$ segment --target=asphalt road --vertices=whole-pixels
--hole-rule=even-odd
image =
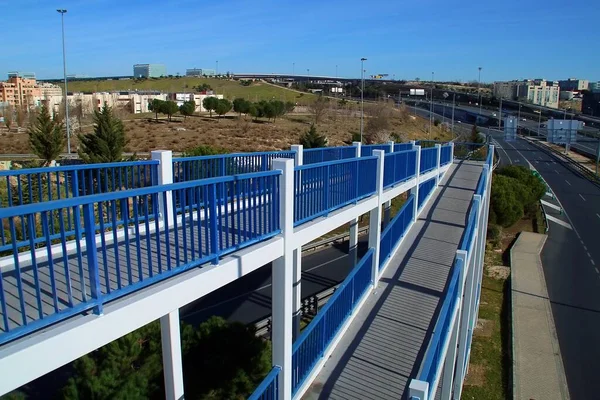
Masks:
[[[502,138],[502,133],[492,133],[494,140],[500,146],[499,153],[502,164],[531,165],[536,168],[549,185],[564,209],[563,223],[551,222],[547,241],[541,255],[543,267],[571,398],[572,400],[600,398],[600,380],[597,376],[600,366],[600,244],[599,235],[600,229],[600,188],[570,169],[558,159],[544,152],[521,138],[514,142],[507,143]]]
[[[271,264],[267,264],[259,269],[217,290],[180,310],[182,320],[193,325],[199,324],[214,315],[223,317],[228,320],[248,324],[253,323],[265,318],[271,314]],[[301,290],[303,299],[336,285],[345,279],[352,268],[348,254],[348,241],[317,251],[305,252],[302,257],[302,281]],[[362,235],[359,239],[359,258],[367,251],[367,235]]]

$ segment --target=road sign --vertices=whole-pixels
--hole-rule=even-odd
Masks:
[[[444,92],[443,95],[443,96],[445,99],[450,95],[446,92]]]
[[[562,144],[566,144],[575,143],[577,140],[577,132],[584,127],[582,121],[574,120],[562,120],[550,119],[547,123],[547,140],[549,143]]]
[[[504,140],[507,141],[515,141],[517,136],[518,122],[517,118],[513,117],[506,117],[504,120]]]

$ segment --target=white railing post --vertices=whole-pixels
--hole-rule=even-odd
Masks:
[[[294,249],[293,262],[293,298],[292,300],[294,313],[293,316],[293,339],[295,340],[300,332],[300,323],[302,316],[301,278],[302,272],[302,252],[301,247]],[[303,145],[292,145],[291,150],[295,152],[295,166],[303,166]]]
[[[429,384],[428,382],[422,381],[416,379],[412,379],[409,385],[408,399],[413,400],[428,400]]]
[[[384,205],[384,209],[383,226],[387,226],[389,224],[391,213],[391,200],[388,200]],[[389,153],[393,153],[394,149],[394,141],[390,141],[387,143],[389,147]]]
[[[393,141],[388,141],[387,143],[389,147],[389,153],[393,153],[394,151],[394,146],[395,142]]]
[[[299,166],[303,165],[303,145],[292,145],[290,150],[295,152],[295,156],[294,158],[295,162],[295,166]]]
[[[168,150],[156,150],[151,152],[151,159],[159,161],[158,172],[158,185],[164,185],[173,183],[173,172],[172,151]],[[166,205],[163,200],[163,196],[158,196],[158,205],[160,214],[163,221],[164,222],[166,216],[170,225],[174,225],[173,200],[172,192],[170,190],[166,195]]]
[[[184,398],[184,389],[181,344],[179,310],[177,309],[160,318],[163,370],[165,389],[165,398],[168,400],[178,400]]]
[[[451,149],[450,154],[451,152],[450,157],[450,163],[453,163],[454,157],[454,148],[455,144],[454,142],[450,142]]]
[[[273,164],[273,169],[282,171],[280,178],[280,194],[279,198],[280,206],[280,224],[284,245],[284,251],[283,256],[275,260],[272,264],[272,365],[279,365],[282,369],[279,376],[279,389],[278,398],[284,400],[290,400],[292,389],[292,364],[293,302],[293,260],[294,254],[293,239],[294,177],[294,159],[274,159]]]
[[[462,312],[462,301],[459,301],[458,312],[453,326],[447,354],[444,363],[444,369],[442,379],[442,386],[441,399],[451,399],[452,390],[455,372],[456,358],[457,356],[459,331]],[[464,261],[462,262],[463,267],[459,273],[459,282],[457,294],[458,299],[462,299],[464,289],[463,284],[465,277],[467,253],[463,250],[457,250],[455,259]]]
[[[357,252],[358,240],[359,222],[358,217],[350,220],[349,239],[349,252],[350,266],[353,267],[357,264]],[[356,150],[355,157],[361,157],[361,152],[362,146],[361,142],[353,142],[353,146],[355,146]]]
[[[411,146],[412,144],[412,148],[413,150],[416,145],[416,141],[414,140],[410,140]]]
[[[413,144],[413,147],[416,151],[416,177],[415,175],[416,180],[416,184],[410,191],[413,196],[414,194],[413,209],[414,222],[417,222],[418,213],[418,200],[419,194],[420,172],[421,146],[417,146]]]
[[[436,169],[437,171],[435,180],[436,188],[439,184],[440,174],[441,154],[441,146],[438,142],[435,146],[437,153]]]
[[[465,374],[465,362],[469,348],[466,348],[471,329],[470,321],[472,315],[473,299],[477,269],[476,267],[477,245],[475,241],[471,253],[467,252],[465,264],[466,268],[466,278],[464,290],[464,294],[462,308],[463,311],[461,316],[459,334],[459,351],[455,376],[454,389],[455,398],[460,398]],[[480,196],[474,196],[473,202],[473,207],[478,209],[480,201]],[[474,231],[474,240],[477,241],[477,233],[478,227],[476,218],[476,225]]]
[[[377,162],[376,184],[377,196],[377,207],[370,211],[369,234],[368,247],[374,249],[373,259],[372,274],[373,286],[376,287],[379,279],[379,262],[380,252],[381,230],[382,207],[381,202],[381,198],[383,191],[384,158],[385,153],[381,150],[374,150],[372,155],[378,157]]]

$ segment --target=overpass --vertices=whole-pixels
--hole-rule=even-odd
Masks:
[[[399,308],[398,317],[419,319],[418,334],[403,345],[415,354],[402,360],[412,371],[397,382],[399,389],[423,399],[434,398],[439,384],[443,396],[459,396],[468,363],[470,340],[476,315],[483,258],[493,150],[473,144],[423,142],[313,149],[293,146],[291,151],[177,158],[167,151],[155,151],[149,161],[48,168],[0,172],[0,222],[0,253],[0,370],[0,394],[4,394],[156,319],[160,318],[166,395],[171,400],[184,396],[178,309],[272,262],[272,323],[273,369],[252,398],[299,398],[333,366],[325,364],[341,339],[358,336],[353,330],[378,294],[393,293],[394,289],[378,291],[382,284],[392,286],[389,275],[402,277],[405,303],[389,297],[379,297],[377,303]],[[300,333],[301,246],[349,222],[351,272],[316,318]],[[369,213],[369,250],[358,260],[358,217]],[[383,216],[392,199],[405,194],[406,203],[390,222]],[[429,298],[422,305],[418,294]],[[421,278],[409,283],[408,275]]]

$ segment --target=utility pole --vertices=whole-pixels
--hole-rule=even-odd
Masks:
[[[360,140],[362,144],[363,142],[363,135],[364,113],[364,63],[367,59],[363,57],[362,59],[361,57],[361,109],[360,130]]]
[[[216,71],[215,72],[218,77],[218,59],[216,62]]]
[[[292,65],[293,68],[292,73],[293,77],[295,74],[295,62],[293,62]]]
[[[453,93],[453,97],[452,112],[452,129],[451,127],[452,134],[453,139],[454,137],[454,131],[455,107],[455,101],[456,93]]]
[[[537,111],[539,112],[538,119],[538,127],[537,134],[538,138],[540,137],[541,123],[541,115],[542,113],[541,108]],[[531,136],[531,133],[530,134]]]
[[[482,67],[478,67],[479,74],[478,77],[478,88],[479,106],[479,115],[481,115],[482,106],[481,89],[480,91],[481,79],[481,73]]]
[[[499,111],[498,116],[499,116],[498,121],[498,126],[499,130],[501,130],[502,116],[502,97],[500,97],[499,107]]]
[[[64,14],[68,11],[65,9],[56,9],[61,15],[62,39],[63,61],[64,85],[64,97],[65,111],[65,115],[66,125],[65,123],[67,138],[67,152],[70,156],[71,152],[70,133],[69,111],[68,102],[67,80],[66,65],[65,38],[64,31]]]

